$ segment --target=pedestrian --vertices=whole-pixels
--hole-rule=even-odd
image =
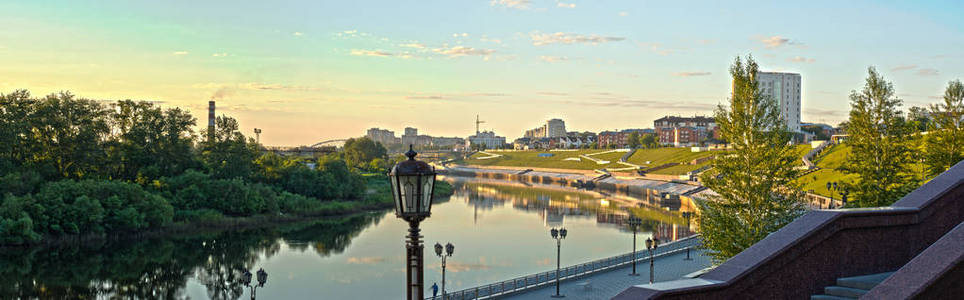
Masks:
[[[433,283],[432,290],[432,297],[434,300],[437,296],[438,291],[439,287],[438,287],[437,283]]]

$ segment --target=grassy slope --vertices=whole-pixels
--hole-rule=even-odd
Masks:
[[[857,179],[856,175],[849,175],[840,170],[844,164],[851,150],[850,146],[843,144],[829,147],[815,159],[814,163],[821,169],[798,178],[797,182],[801,184],[804,191],[808,191],[813,190],[814,193],[825,196],[831,196],[830,190],[826,188],[826,182],[852,182]],[[835,199],[840,197],[839,193],[833,193]]]
[[[606,151],[608,150],[579,150],[575,151],[519,151],[487,152],[502,155],[502,157],[487,159],[476,159],[489,155],[478,153],[461,162],[465,164],[488,166],[503,166],[524,167],[590,170],[604,168],[619,168],[625,166],[615,163],[625,152],[617,152],[591,156],[596,159],[608,160],[612,163],[601,165],[591,161],[583,159],[579,161],[566,161],[565,158],[577,157],[580,155],[597,153]],[[551,157],[538,157],[539,153],[550,153],[555,155]]]

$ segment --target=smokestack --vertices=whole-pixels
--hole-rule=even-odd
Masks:
[[[215,100],[210,100],[209,103],[208,126],[208,137],[209,141],[213,140],[215,129]]]

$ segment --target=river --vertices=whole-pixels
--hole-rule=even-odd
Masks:
[[[404,237],[408,225],[395,217],[393,211],[381,211],[350,216],[328,218],[256,229],[204,232],[150,239],[87,242],[79,245],[48,248],[4,249],[0,255],[0,298],[74,298],[249,299],[249,291],[240,284],[238,270],[263,268],[268,274],[267,284],[256,291],[260,299],[402,299],[405,288]],[[564,266],[629,252],[632,246],[632,233],[625,224],[628,207],[645,219],[638,237],[638,247],[645,247],[643,241],[654,235],[666,242],[693,234],[679,212],[693,209],[691,201],[684,197],[661,197],[657,194],[625,195],[588,191],[559,186],[455,177],[442,178],[454,184],[456,194],[444,199],[437,199],[430,218],[421,224],[425,242],[425,287],[440,281],[440,261],[432,249],[436,242],[455,244],[455,254],[448,259],[446,290],[453,291],[555,268],[555,241],[549,236],[550,227],[565,227],[569,234],[562,243],[561,261]]]

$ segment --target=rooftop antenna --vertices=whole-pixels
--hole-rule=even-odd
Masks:
[[[477,118],[475,122],[476,128],[476,135],[478,136],[480,132],[479,130],[479,126],[481,123],[485,123],[485,121],[480,121],[479,119],[479,115],[477,115]]]

